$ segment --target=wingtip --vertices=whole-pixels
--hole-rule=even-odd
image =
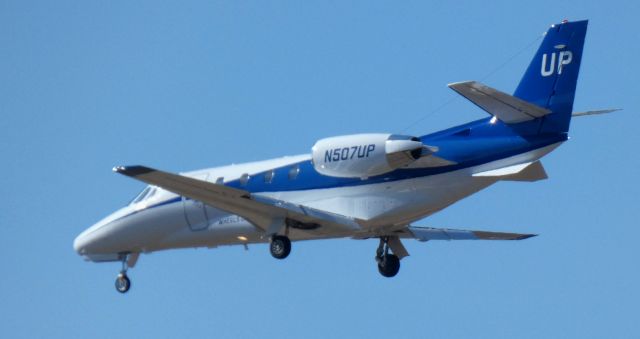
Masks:
[[[133,177],[144,174],[154,171],[153,169],[143,166],[136,165],[134,166],[117,166],[113,167],[113,171],[127,176],[131,176]]]
[[[477,83],[477,81],[473,80],[466,80],[464,81],[453,82],[448,84],[446,85],[452,89],[458,86],[471,85],[475,83]]]
[[[510,233],[495,232],[479,231],[473,231],[474,235],[479,239],[484,240],[522,240],[537,236],[537,234],[532,234]]]

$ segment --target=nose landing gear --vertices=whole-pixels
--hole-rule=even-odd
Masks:
[[[399,272],[400,266],[400,260],[398,256],[389,252],[388,237],[380,237],[380,243],[377,249],[375,259],[378,265],[378,269],[381,275],[385,277],[394,277]]]
[[[128,292],[131,286],[131,282],[127,275],[127,271],[129,267],[133,267],[134,266],[139,254],[137,252],[132,254],[127,254],[123,255],[122,260],[122,268],[115,281],[115,286],[117,291],[124,294],[124,293]]]
[[[125,271],[121,271],[118,275],[115,282],[115,286],[117,291],[121,293],[125,293],[130,289],[131,283]]]

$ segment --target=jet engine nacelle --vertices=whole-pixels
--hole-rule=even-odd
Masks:
[[[424,147],[421,141],[417,137],[387,134],[357,134],[320,139],[312,148],[312,157],[315,170],[322,174],[335,177],[354,177],[365,178],[386,173],[405,166],[421,157]]]

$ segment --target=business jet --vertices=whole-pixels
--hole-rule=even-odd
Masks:
[[[117,291],[125,294],[132,286],[126,270],[135,266],[140,254],[170,249],[266,243],[273,258],[284,259],[291,253],[292,241],[343,238],[380,240],[374,254],[378,269],[383,277],[393,277],[398,273],[401,259],[409,255],[402,242],[412,238],[422,242],[434,240],[522,240],[535,235],[527,234],[421,227],[412,224],[500,181],[532,182],[548,178],[540,159],[568,140],[568,131],[572,116],[608,113],[613,109],[575,113],[572,109],[588,21],[565,22],[550,27],[512,96],[476,81],[451,83],[449,87],[488,113],[488,117],[427,135],[414,136],[385,133],[358,134],[325,138],[317,141],[308,154],[187,172],[177,174],[142,166],[117,166],[113,171],[148,184],[131,202],[78,235],[73,244],[75,251],[90,262],[120,262],[122,266],[115,283]]]

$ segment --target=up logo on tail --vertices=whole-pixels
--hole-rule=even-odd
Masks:
[[[563,67],[571,63],[573,57],[572,52],[567,50],[568,51],[561,51],[558,53],[554,52],[550,53],[550,57],[545,52],[542,56],[541,69],[541,76],[545,77],[553,75],[557,70],[558,75],[562,74]],[[555,48],[558,49],[562,49],[566,47],[565,45],[556,45]],[[549,64],[546,63],[550,59]],[[556,65],[556,60],[558,61],[557,66]]]

